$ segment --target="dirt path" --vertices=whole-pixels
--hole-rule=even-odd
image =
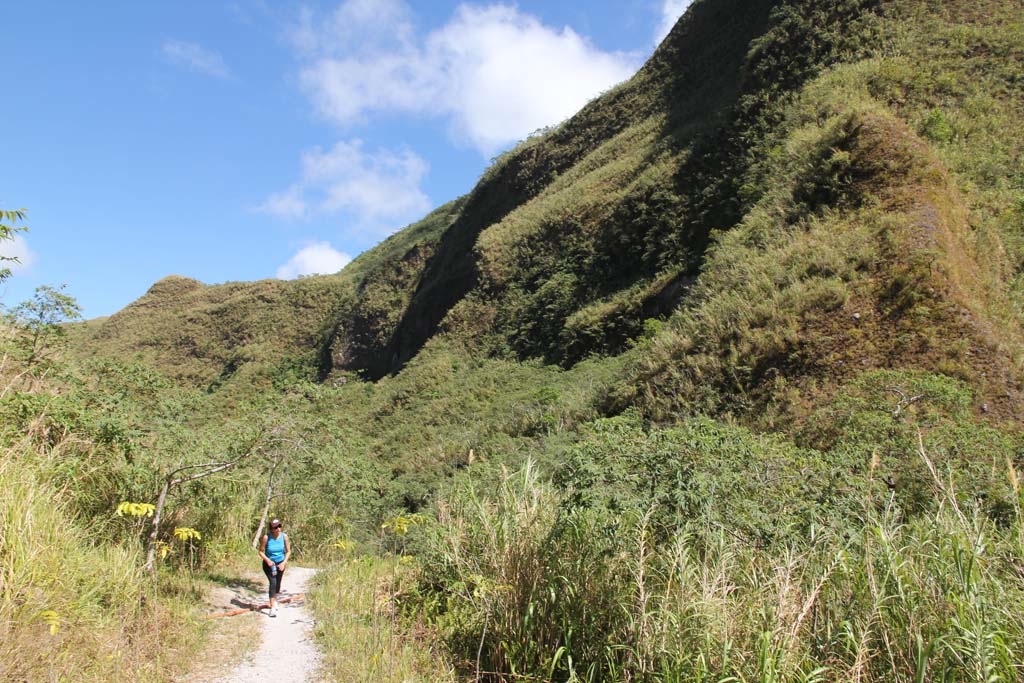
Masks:
[[[313,617],[304,600],[297,600],[279,605],[277,617],[270,617],[263,611],[254,616],[262,622],[262,643],[229,676],[218,679],[215,683],[251,683],[255,681],[272,681],[276,683],[317,683],[322,680],[319,675],[320,654],[312,640]],[[315,569],[290,566],[285,574],[282,597],[290,597],[307,591],[309,579],[316,573]]]

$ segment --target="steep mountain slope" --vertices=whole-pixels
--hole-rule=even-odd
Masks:
[[[266,280],[252,283],[235,282],[209,286],[182,276],[169,276],[156,283],[143,297],[111,317],[88,322],[76,335],[77,347],[88,354],[141,361],[190,386],[214,388],[231,379],[237,384],[264,383],[268,380],[315,376],[321,366],[329,367],[330,359],[325,356],[331,342],[342,335],[351,354],[366,348],[365,355],[382,346],[377,329],[386,325],[407,305],[402,289],[414,285],[424,261],[430,256],[441,231],[448,226],[461,203],[456,201],[441,207],[428,216],[359,257],[337,276],[306,277],[295,281]]]
[[[1019,144],[987,123],[935,137],[933,121],[948,115],[933,107],[939,99],[954,112],[976,107],[1018,122],[1019,69],[1019,20],[1011,3],[994,3],[983,13],[971,3],[945,3],[941,12],[924,2],[736,3],[698,2],[638,75],[544,137],[528,141],[499,161],[476,188],[426,264],[397,324],[376,355],[354,354],[343,336],[333,341],[334,368],[364,371],[370,378],[399,370],[439,328],[482,352],[570,365],[591,354],[620,353],[644,333],[645,320],[674,318],[648,350],[631,354],[630,379],[610,403],[614,410],[639,402],[661,419],[690,410],[805,413],[840,383],[868,369],[902,367],[936,370],[964,379],[979,389],[979,404],[1006,417],[1020,417],[1021,341],[1012,285],[1019,278],[1021,257],[1000,245],[1020,240],[1020,207],[1011,193],[983,196],[1015,181],[1011,165],[979,187],[971,167],[951,168],[946,158],[981,134],[1010,160],[1020,156]],[[929,54],[932,74],[911,71],[915,54]],[[1001,53],[964,66],[963,50]],[[998,44],[943,48],[953,39]],[[924,21],[930,29],[908,36],[908,23]],[[983,152],[957,162],[986,165]],[[971,72],[983,73],[986,85],[971,80]]]
[[[603,358],[604,383],[587,398],[604,415],[634,408],[660,423],[691,413],[735,416],[753,427],[797,434],[815,412],[871,371],[904,369],[949,375],[971,387],[978,419],[1014,422],[1022,417],[1022,278],[1024,253],[1020,126],[1024,85],[1019,4],[1009,0],[967,1],[881,0],[702,0],[695,3],[637,76],[592,102],[576,116],[502,156],[472,191],[363,255],[337,276],[202,288],[177,280],[160,282],[145,298],[84,334],[83,347],[98,353],[139,353],[165,371],[205,387],[300,376],[333,381],[393,379],[380,385],[417,385],[410,361],[430,368],[447,354],[575,368],[581,360]]]
[[[429,263],[409,305],[386,348],[393,360],[388,370],[396,371],[421,348],[453,306],[472,292],[494,302],[495,326],[521,355],[543,354],[553,361],[561,358],[551,334],[538,336],[533,326],[558,325],[557,316],[649,277],[666,262],[679,261],[677,254],[654,255],[659,246],[635,244],[626,255],[621,246],[630,240],[642,241],[643,235],[612,227],[632,213],[631,205],[671,184],[671,170],[704,131],[712,129],[734,102],[744,53],[750,40],[764,29],[769,2],[718,2],[697,6],[688,21],[632,80],[590,104],[570,120],[541,138],[530,140],[498,161],[469,196],[457,220],[445,234],[435,258]],[[563,310],[552,311],[549,290],[561,286],[559,305]],[[573,283],[559,283],[558,274],[571,278]],[[651,212],[657,214],[674,208],[668,205]],[[515,329],[522,317],[527,327]],[[671,223],[671,215],[659,219]]]

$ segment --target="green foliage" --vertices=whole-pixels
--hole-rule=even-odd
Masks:
[[[954,138],[954,131],[948,119],[942,111],[938,109],[933,109],[927,116],[921,126],[921,134],[932,141],[939,142],[948,142]]]
[[[566,462],[554,479],[567,493],[567,504],[637,519],[648,513],[651,525],[660,532],[688,530],[698,535],[725,529],[755,547],[765,547],[793,536],[802,537],[823,520],[848,516],[856,489],[847,470],[832,462],[829,454],[798,448],[781,439],[755,435],[744,429],[723,425],[707,419],[690,419],[670,429],[645,429],[635,414],[597,421],[582,433],[581,443],[567,451]]]
[[[111,506],[96,516],[83,514],[85,493],[104,498],[117,483],[89,472],[63,479],[58,474],[69,461],[87,462],[94,468],[104,466],[85,436],[51,432],[60,422],[41,423],[38,413],[26,432],[14,432],[6,421],[0,444],[0,551],[5,559],[0,574],[0,633],[17,655],[0,663],[0,675],[6,680],[46,680],[109,681],[124,677],[134,680],[171,681],[182,671],[176,654],[195,647],[199,633],[187,617],[188,606],[155,594],[140,572],[139,545],[117,543]]]
[[[835,527],[817,527],[760,548],[732,535],[730,526],[705,535],[679,529],[658,540],[651,514],[619,516],[613,525],[588,510],[573,507],[559,513],[559,496],[527,469],[511,476],[491,497],[481,499],[464,492],[439,507],[439,522],[415,609],[428,607],[454,653],[464,661],[464,672],[565,681],[662,680],[861,680],[874,681],[973,678],[1012,680],[1024,640],[1024,621],[1014,606],[1024,590],[1013,562],[1021,543],[1020,491],[1007,527],[1001,527],[952,495],[952,488],[937,477],[931,513],[904,523],[892,505],[872,508],[885,497],[864,487],[858,491],[867,505]]]
[[[64,292],[64,285],[56,288],[44,285],[36,289],[32,298],[13,307],[6,315],[7,322],[16,330],[15,348],[26,365],[30,367],[46,360],[53,351],[55,346],[63,342],[66,336],[66,324],[80,319],[81,310],[75,299]]]
[[[370,556],[359,556],[336,563],[330,570],[321,572],[310,595],[310,601],[317,617],[316,635],[324,650],[324,669],[336,679],[361,683],[373,683],[387,679],[428,683],[454,683],[456,676],[442,654],[431,648],[421,625],[412,628],[399,619],[399,611],[406,600],[409,591],[415,589],[415,567],[387,559]]]
[[[424,591],[437,594],[431,599],[439,625],[457,656],[466,660],[468,670],[546,676],[572,667],[574,661],[599,663],[604,656],[599,644],[614,637],[607,619],[616,610],[599,590],[606,573],[599,558],[607,548],[597,527],[560,520],[557,494],[538,480],[537,471],[531,465],[504,481],[493,497],[480,498],[468,491],[461,492],[440,509],[441,526],[436,530],[432,552],[425,560],[432,572],[423,575]],[[563,662],[558,652],[568,649],[573,656]]]
[[[903,510],[909,513],[920,513],[931,505],[934,481],[920,453],[923,448],[935,467],[955,484],[957,495],[966,501],[979,501],[979,509],[994,519],[1005,519],[1013,507],[1016,496],[1005,476],[1006,459],[1017,459],[1024,451],[1024,434],[977,423],[970,416],[976,400],[965,383],[940,375],[910,371],[877,371],[863,374],[847,385],[830,405],[817,411],[800,437],[822,448],[827,448],[847,470],[884,481]]]
[[[14,225],[18,222],[24,220],[26,214],[24,210],[0,210],[0,247],[5,242],[13,240],[16,234],[27,229],[23,226]],[[0,252],[0,283],[9,278],[11,274],[11,268],[1,265],[6,262],[17,262],[17,258],[5,255]]]

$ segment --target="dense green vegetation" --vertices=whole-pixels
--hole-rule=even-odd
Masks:
[[[137,543],[140,521],[114,518],[119,493],[129,486],[133,469],[119,464],[139,448],[114,416],[97,404],[117,399],[76,390],[78,376],[68,371],[62,347],[66,340],[62,323],[77,316],[77,304],[61,290],[42,286],[32,299],[8,310],[0,326],[0,517],[0,631],[12,654],[0,663],[0,678],[13,681],[71,680],[92,681],[170,680],[184,669],[181,654],[189,649],[200,630],[189,614],[196,587],[186,578],[149,582],[141,570],[141,546]]]
[[[726,449],[726,475],[694,463],[693,488],[725,488],[726,496],[694,499],[680,491],[686,524],[667,525],[660,520],[661,505],[615,514],[576,505],[540,480],[529,466],[487,498],[460,490],[441,511],[415,607],[432,615],[453,651],[464,658],[463,670],[495,680],[524,676],[535,680],[624,681],[1018,680],[1024,623],[1017,606],[1023,591],[1017,563],[1022,549],[1020,502],[998,523],[982,507],[958,502],[954,480],[932,479],[935,508],[911,517],[882,486],[858,498],[850,488],[842,525],[812,522],[815,493],[787,481],[781,498],[764,494],[765,478],[780,477],[772,449],[751,448],[748,435],[721,435],[721,428],[694,425],[702,437],[689,444],[717,449],[730,440],[740,463]],[[748,484],[727,489],[734,477]]]
[[[331,666],[352,672],[352,658],[372,657],[357,675],[371,681],[384,670],[435,680],[463,679],[589,681],[1014,680],[1024,656],[1021,495],[1017,473],[1024,464],[1024,171],[1024,15],[1017,0],[698,0],[637,76],[594,101],[574,117],[499,157],[470,194],[447,204],[329,277],[213,285],[170,276],[116,316],[70,327],[55,324],[76,312],[61,290],[47,290],[6,317],[0,405],[4,489],[30,492],[2,500],[3,542],[25,541],[4,569],[4,626],[43,668],[49,619],[62,619],[57,633],[60,671],[82,679],[149,677],[157,623],[164,653],[175,652],[189,627],[168,617],[196,587],[170,578],[177,570],[208,571],[246,553],[274,470],[273,513],[286,519],[301,559],[340,562],[317,594],[322,638],[334,647]],[[140,571],[147,521],[114,514],[120,502],[153,502],[167,476],[180,467],[237,460],[237,466],[174,490],[156,539],[172,552],[159,563],[156,595]],[[94,577],[86,559],[100,552],[116,570]],[[175,527],[200,530],[201,542],[176,539]],[[67,582],[51,580],[62,556]],[[78,644],[96,623],[96,640]],[[64,549],[44,558],[31,549]]]

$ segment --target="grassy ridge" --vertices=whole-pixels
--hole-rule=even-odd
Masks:
[[[171,276],[158,282],[140,299],[109,318],[89,323],[81,334],[80,346],[106,357],[144,362],[176,381],[205,388],[215,388],[231,381],[242,384],[257,384],[299,373],[305,376],[314,366],[323,346],[326,328],[336,307],[340,282],[335,278],[308,278],[296,282],[266,281],[205,286],[196,281],[176,276]]]

